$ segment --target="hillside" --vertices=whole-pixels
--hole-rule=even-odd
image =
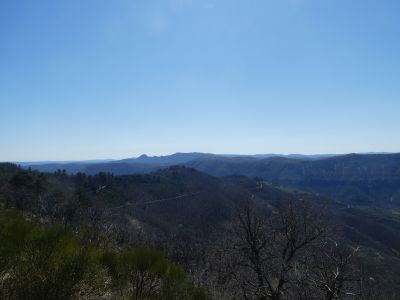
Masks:
[[[151,157],[144,155],[137,158],[100,163],[74,163],[31,165],[30,168],[44,172],[55,172],[59,170],[64,170],[71,175],[81,172],[91,175],[101,172],[112,173],[116,175],[147,174],[172,165],[184,165],[214,176],[221,177],[233,175],[242,175],[253,178],[259,178],[277,185],[288,186],[306,191],[326,195],[340,202],[355,205],[372,205],[377,207],[396,208],[400,206],[400,154],[352,154],[341,156],[303,156],[295,155],[270,157],[269,155],[243,156],[216,155],[200,153],[177,153],[169,156]]]
[[[280,185],[289,186],[306,191],[323,194],[343,203],[381,206],[386,207],[400,207],[400,154],[380,154],[362,155],[352,154],[348,155],[310,161],[284,158],[271,158],[259,160],[249,159],[219,158],[202,159],[191,161],[185,165],[216,176],[226,176],[236,174],[261,178],[266,181]]]
[[[55,172],[58,170],[64,170],[68,173],[73,174],[80,172],[88,174],[95,174],[99,172],[109,172],[118,175],[137,174],[148,173],[168,166],[185,164],[197,160],[222,159],[248,160],[246,159],[256,160],[260,160],[268,158],[286,158],[306,160],[318,160],[336,155],[309,155],[291,154],[287,155],[275,154],[240,155],[231,154],[219,155],[208,153],[192,152],[194,153],[176,153],[171,155],[159,156],[149,156],[144,154],[136,158],[130,158],[118,160],[92,161],[55,162],[23,162],[19,163],[21,166],[44,172]]]
[[[400,216],[393,211],[351,207],[311,194],[285,190],[266,182],[242,176],[233,176],[217,178],[187,167],[171,167],[149,174],[117,176],[105,173],[89,176],[81,173],[73,176],[60,172],[53,174],[47,174],[22,170],[11,164],[0,164],[0,203],[3,208],[16,208],[22,211],[28,211],[41,218],[48,218],[72,227],[95,228],[101,231],[106,229],[112,240],[129,241],[147,240],[152,236],[166,237],[184,233],[193,236],[203,236],[200,241],[212,239],[210,234],[231,220],[243,200],[252,199],[268,210],[274,209],[289,201],[296,201],[301,198],[317,203],[329,203],[331,221],[337,225],[344,238],[351,244],[362,246],[365,259],[369,268],[380,274],[390,275],[390,285],[400,286],[399,278],[394,275],[400,267]],[[284,159],[274,159],[268,163],[284,162],[297,165],[302,162]],[[235,162],[249,163],[252,159],[242,158]],[[90,235],[93,241],[99,237]],[[230,162],[226,157],[223,161]]]
[[[129,158],[120,160],[106,161],[102,161],[98,162],[94,161],[61,162],[60,163],[54,162],[49,163],[45,162],[41,163],[22,163],[21,165],[26,168],[29,168],[43,172],[55,172],[58,170],[64,170],[70,174],[74,174],[81,172],[91,175],[101,172],[112,173],[115,175],[123,175],[148,173],[159,170],[158,169],[174,165],[181,165],[193,160],[217,156],[212,154],[193,152],[195,153],[176,153],[171,155],[161,156],[148,156],[144,154],[136,158]]]
[[[80,173],[72,176],[62,172],[57,172],[53,174],[24,171],[11,164],[2,164],[1,169],[0,202],[9,207],[17,195],[18,202],[11,205],[21,208],[56,216],[65,213],[74,214],[77,208],[82,205],[97,205],[104,211],[105,217],[118,216],[129,216],[150,227],[167,231],[179,228],[193,228],[206,231],[210,227],[228,220],[236,206],[244,199],[249,198],[252,194],[251,189],[258,183],[251,181],[249,188],[243,187],[228,179],[220,179],[200,172],[190,168],[180,167],[170,167],[150,174],[115,176],[109,173],[101,173],[91,176]],[[267,188],[277,200],[288,198],[289,194],[272,187]],[[40,198],[40,203],[35,200],[31,198]]]

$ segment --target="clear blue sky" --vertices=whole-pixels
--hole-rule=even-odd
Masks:
[[[131,157],[144,153],[153,155],[193,151],[224,153],[337,153],[375,151],[400,152],[400,0],[376,0],[156,0],[0,0],[0,160],[54,160]]]

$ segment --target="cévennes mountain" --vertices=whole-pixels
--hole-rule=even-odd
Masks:
[[[306,191],[323,194],[343,203],[361,205],[369,205],[398,208],[400,204],[400,154],[350,154],[317,160],[302,160],[279,157],[263,159],[245,158],[234,159],[217,157],[195,160],[188,163],[186,165],[216,176],[227,176],[233,174],[239,174],[251,177],[257,177],[272,183],[292,187]]]
[[[50,162],[38,163],[22,163],[21,165],[26,168],[31,168],[43,172],[55,172],[58,170],[64,170],[68,173],[73,174],[80,172],[90,175],[96,174],[100,172],[112,173],[116,175],[143,174],[152,172],[162,168],[174,165],[180,165],[199,159],[213,157],[213,154],[199,153],[177,153],[165,156],[153,156],[151,157],[144,154],[138,157],[112,161],[104,161],[100,162],[92,161],[87,162],[83,161],[71,162],[56,162],[48,163]]]
[[[169,156],[151,157],[144,155],[137,158],[99,163],[75,163],[31,165],[27,167],[44,172],[54,172],[58,170],[64,170],[68,173],[75,173],[82,172],[93,175],[103,171],[117,175],[141,174],[153,172],[172,165],[184,165],[214,176],[221,177],[233,175],[241,175],[253,178],[258,178],[272,183],[328,196],[340,202],[353,205],[372,205],[377,207],[396,208],[400,206],[400,154],[353,154],[338,156],[304,156],[298,155],[280,156],[262,155],[248,156],[218,155],[202,153],[177,153]]]
[[[109,230],[117,226],[137,239],[141,236],[164,235],[168,237],[184,232],[192,236],[200,234],[206,236],[229,221],[242,201],[248,199],[252,199],[261,205],[271,209],[285,202],[306,199],[315,203],[328,203],[332,214],[332,220],[336,223],[349,243],[362,246],[364,258],[368,267],[374,269],[374,274],[390,279],[391,285],[400,287],[400,279],[395,275],[400,266],[400,219],[398,214],[373,209],[350,207],[313,194],[286,190],[264,181],[242,176],[215,177],[188,167],[173,166],[147,174],[116,176],[109,173],[100,173],[92,176],[81,173],[72,176],[62,172],[50,173],[42,173],[21,169],[11,164],[0,164],[0,206],[4,208],[14,207],[22,211],[29,212],[40,219],[50,217],[58,222],[85,228],[97,227]],[[253,159],[241,158],[235,161],[250,161]],[[111,235],[118,237],[118,232]]]

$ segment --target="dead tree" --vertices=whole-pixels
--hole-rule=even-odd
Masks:
[[[240,209],[237,215],[237,220],[233,226],[234,242],[228,251],[231,253],[232,273],[243,293],[244,299],[257,299],[262,300],[269,299],[278,300],[290,297],[290,290],[295,280],[293,275],[299,260],[315,242],[323,238],[326,231],[323,210],[316,211],[308,201],[290,201],[282,208],[269,213],[258,210],[254,203],[247,201]]]

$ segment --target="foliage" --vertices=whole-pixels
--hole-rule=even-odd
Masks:
[[[142,248],[127,248],[120,252],[108,252],[104,253],[101,259],[102,263],[107,269],[112,279],[112,285],[115,294],[124,299],[164,299],[168,300],[181,299],[206,299],[206,295],[199,290],[195,288],[186,280],[185,275],[182,269],[176,266],[163,257],[159,252],[150,249]]]
[[[154,250],[143,248],[127,248],[120,251],[110,251],[104,252],[93,247],[80,244],[72,235],[59,226],[49,225],[34,225],[15,212],[3,211],[0,216],[0,299],[40,299],[98,299],[102,298],[127,299],[206,299],[205,295],[190,284],[187,280],[183,271]]]
[[[228,178],[215,178],[189,168],[172,167],[144,175],[116,176],[107,173],[70,175],[61,171],[49,175],[19,168],[11,164],[0,164],[0,211],[9,208],[17,209],[22,215],[2,212],[0,226],[0,268],[1,299],[33,299],[53,297],[69,299],[205,299],[203,290],[195,288],[192,283],[210,293],[217,299],[239,299],[244,295],[248,297],[303,297],[303,292],[321,295],[326,292],[322,288],[325,282],[338,295],[336,281],[329,276],[322,277],[318,272],[318,265],[332,270],[343,262],[345,278],[352,274],[352,267],[348,269],[345,255],[349,245],[361,246],[361,251],[357,252],[365,274],[372,274],[374,282],[385,285],[384,290],[394,292],[386,299],[395,298],[400,284],[398,273],[400,262],[398,258],[400,218],[393,212],[349,206],[329,201],[334,223],[341,225],[341,247],[329,249],[324,232],[319,231],[321,216],[302,204],[312,203],[318,206],[327,199],[308,193],[284,190],[266,182],[241,176],[232,176]],[[240,206],[237,222],[232,222],[232,216],[243,199],[251,199],[257,207],[256,212]],[[324,253],[340,263],[335,265],[314,253]],[[246,240],[246,223],[254,234],[254,238]],[[359,285],[371,286],[368,276]],[[168,259],[179,265],[182,269],[173,264]],[[355,290],[352,282],[350,289]]]

